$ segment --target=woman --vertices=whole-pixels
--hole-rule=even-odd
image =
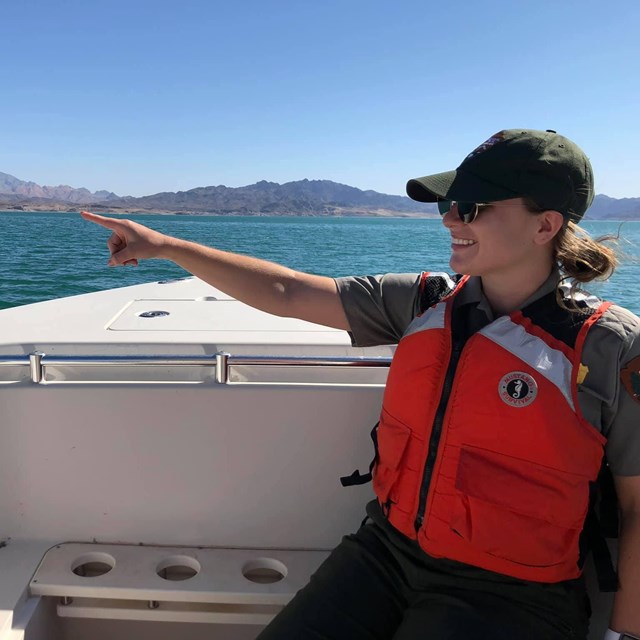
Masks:
[[[581,577],[585,551],[585,523],[604,452],[614,477],[621,511],[619,581],[607,639],[640,636],[640,432],[640,404],[635,386],[640,367],[640,320],[629,312],[564,285],[564,278],[579,283],[610,275],[616,265],[613,252],[578,232],[576,225],[594,198],[590,161],[574,143],[552,131],[506,130],[496,134],[467,156],[456,171],[410,180],[406,190],[412,199],[437,203],[452,240],[451,268],[457,275],[431,274],[329,279],[167,237],[132,222],[112,220],[84,212],[83,216],[112,230],[110,265],[120,265],[151,257],[167,258],[236,298],[273,314],[296,317],[349,331],[356,345],[399,343],[389,375],[378,429],[373,483],[377,498],[366,507],[370,522],[340,544],[303,589],[259,638],[409,640],[428,638],[587,638],[588,605]]]

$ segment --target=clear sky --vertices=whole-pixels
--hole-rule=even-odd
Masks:
[[[390,194],[403,194],[407,178],[455,168],[466,154],[499,129],[516,127],[554,129],[582,145],[594,165],[597,192],[616,197],[640,197],[640,2],[636,0],[421,0],[110,0],[96,3],[91,0],[2,0],[0,14],[0,171],[44,185],[66,184],[136,196],[220,184],[237,187],[264,179],[281,183],[304,178],[330,180]]]

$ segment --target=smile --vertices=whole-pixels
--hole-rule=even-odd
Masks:
[[[453,245],[471,245],[476,244],[476,241],[472,240],[458,238],[452,237],[451,240]]]

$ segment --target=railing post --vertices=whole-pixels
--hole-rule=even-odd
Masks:
[[[33,383],[41,383],[43,378],[43,371],[42,358],[45,354],[41,352],[37,351],[29,355],[30,370],[31,374],[31,379]]]
[[[216,361],[215,378],[217,383],[222,384],[226,384],[228,381],[228,369],[229,365],[228,361],[230,356],[230,354],[226,352],[217,352],[215,358],[216,356]]]

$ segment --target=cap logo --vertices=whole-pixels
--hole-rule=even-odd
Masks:
[[[498,143],[504,140],[504,132],[500,131],[492,136],[480,145],[469,154],[466,158],[467,159],[471,158],[481,153],[486,151],[493,146]]]
[[[501,398],[508,405],[519,408],[527,406],[533,402],[537,396],[538,388],[537,384],[533,377],[526,373],[518,371],[507,373],[500,381],[498,391]]]

